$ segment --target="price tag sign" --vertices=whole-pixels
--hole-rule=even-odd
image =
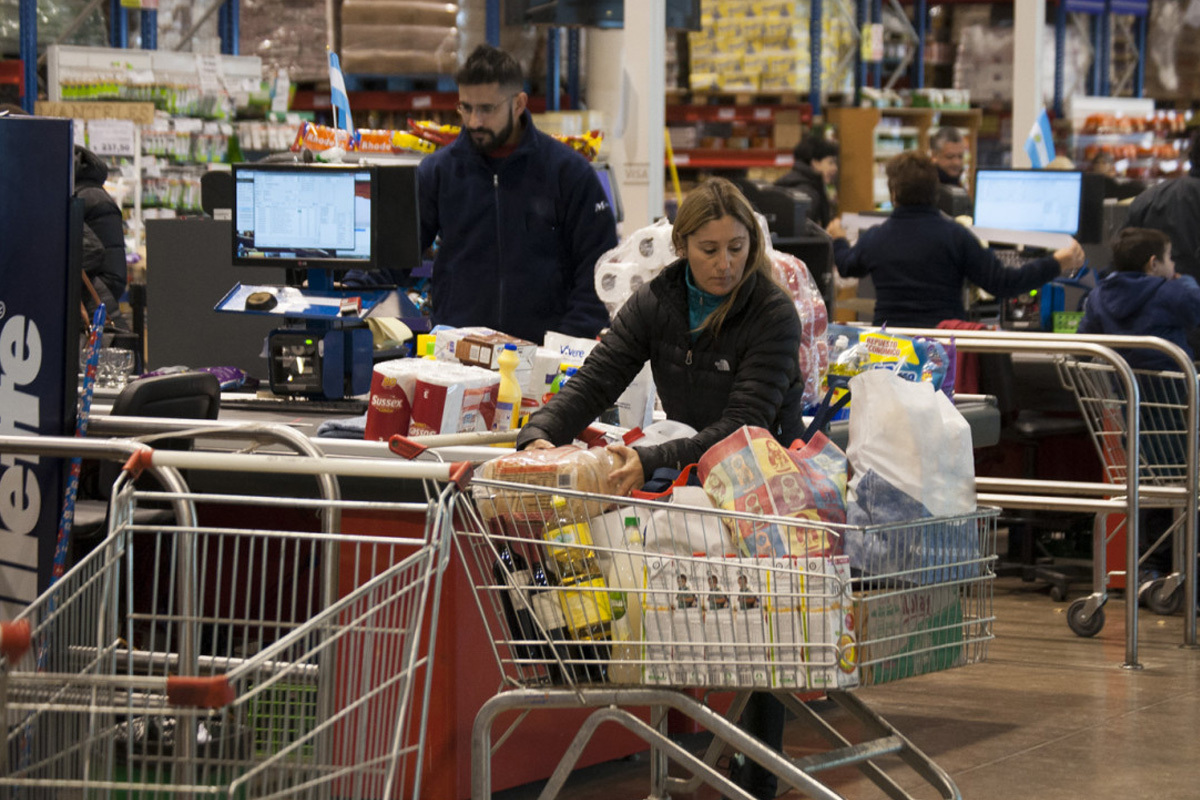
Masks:
[[[418,95],[413,97],[412,102],[412,106],[414,110],[418,110],[431,108],[432,104],[432,97],[428,95]]]
[[[218,54],[196,54],[196,60],[197,70],[201,91],[205,93],[220,93],[223,89],[220,59]]]
[[[102,119],[87,122],[88,148],[99,156],[135,156],[135,122],[130,120]]]

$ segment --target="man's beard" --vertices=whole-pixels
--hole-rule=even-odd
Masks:
[[[503,146],[509,139],[514,129],[515,123],[514,115],[510,106],[509,111],[509,118],[505,126],[497,132],[485,128],[469,129],[470,139],[472,143],[479,152],[486,154],[493,152]],[[476,134],[488,134],[482,141],[476,140]]]

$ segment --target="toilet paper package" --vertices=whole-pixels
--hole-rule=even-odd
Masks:
[[[661,269],[677,258],[671,239],[672,225],[664,219],[631,234],[615,248],[607,252],[598,260],[595,270],[595,286],[598,297],[605,305],[611,318],[639,286],[653,279]]]
[[[487,369],[425,359],[410,359],[423,365],[417,368],[411,403],[411,417],[408,435],[414,437],[444,433],[468,432],[489,430],[495,415],[496,396],[499,385],[499,375]]]
[[[407,435],[410,424],[413,394],[421,359],[397,359],[376,364],[373,371],[364,436],[367,441],[386,440],[396,434]]]

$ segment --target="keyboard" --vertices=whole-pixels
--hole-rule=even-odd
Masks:
[[[1036,248],[1027,248],[1023,250],[1018,250],[1010,248],[992,248],[992,251],[1006,268],[1017,268],[1021,267],[1030,261],[1045,255],[1046,251]]]

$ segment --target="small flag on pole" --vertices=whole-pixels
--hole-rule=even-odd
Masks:
[[[1030,159],[1032,167],[1036,169],[1045,168],[1056,156],[1051,127],[1049,118],[1045,108],[1041,108],[1025,143],[1025,149]]]
[[[331,103],[335,114],[334,127],[344,129],[353,135],[355,129],[352,122],[349,102],[344,79],[340,66],[337,54],[331,51],[329,55],[329,63],[331,94]]]

